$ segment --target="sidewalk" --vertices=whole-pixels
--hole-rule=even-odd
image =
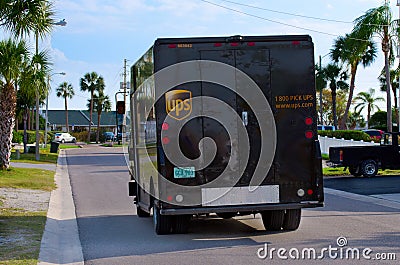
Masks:
[[[12,162],[10,163],[11,167],[20,168],[34,168],[48,170],[52,171],[56,171],[57,164],[40,164],[26,163]]]

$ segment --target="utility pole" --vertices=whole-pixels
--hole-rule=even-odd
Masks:
[[[126,103],[126,96],[127,84],[126,80],[127,76],[127,59],[124,59],[124,66],[123,81],[124,98],[125,105]]]

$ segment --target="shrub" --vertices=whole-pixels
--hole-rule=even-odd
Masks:
[[[12,142],[15,143],[22,143],[23,141],[23,132],[19,131],[13,131],[13,135]]]
[[[344,138],[342,139],[350,140],[352,139],[356,141],[362,141],[360,140],[367,141],[372,141],[372,140],[369,135],[361,131],[353,130],[337,130],[335,131],[318,131],[318,134],[321,136],[325,136],[333,138],[334,137],[340,139]]]

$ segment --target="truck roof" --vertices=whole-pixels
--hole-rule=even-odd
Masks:
[[[235,36],[213,37],[194,37],[186,38],[159,38],[155,41],[155,45],[168,44],[187,42],[194,43],[199,43],[222,42],[248,41],[258,42],[260,41],[265,42],[288,41],[312,41],[311,36],[307,35],[283,35],[277,36],[279,35],[273,36],[249,36],[233,35]]]

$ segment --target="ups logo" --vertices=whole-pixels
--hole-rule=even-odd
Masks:
[[[185,90],[174,90],[170,91],[165,94],[166,104],[166,111],[169,116],[177,120],[181,120],[187,117],[191,114],[192,110],[192,95],[191,91]]]

